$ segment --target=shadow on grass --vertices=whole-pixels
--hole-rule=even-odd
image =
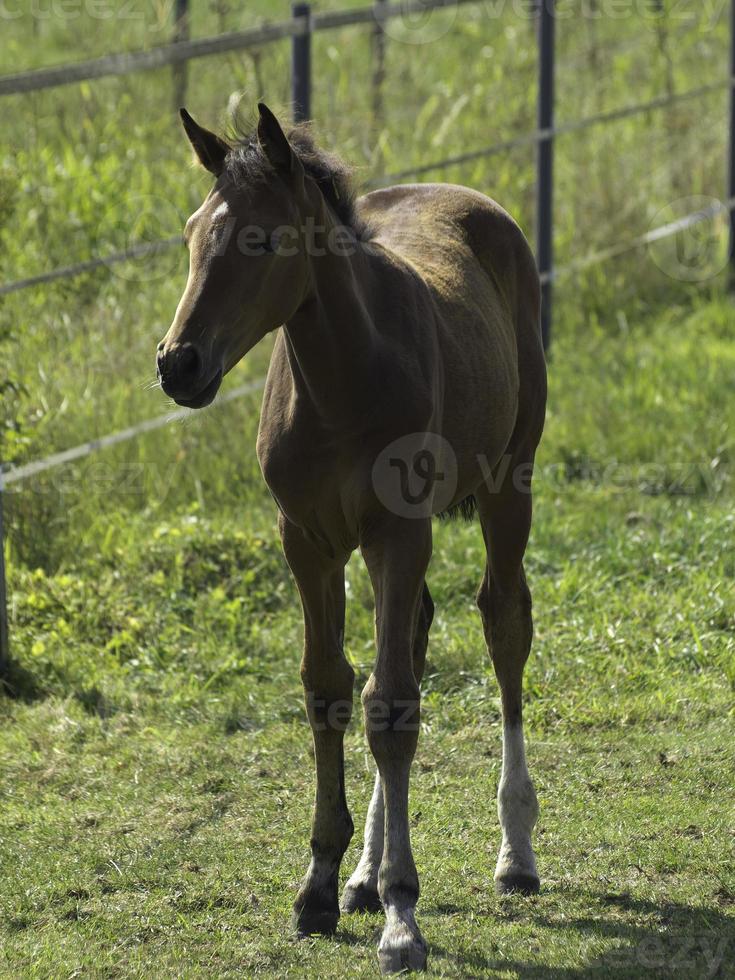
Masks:
[[[605,895],[589,892],[576,894],[575,899],[586,898],[590,914],[575,916],[573,907],[569,913],[547,914],[543,908],[543,896],[529,905],[524,899],[507,898],[497,914],[498,923],[512,919],[532,927],[564,932],[573,931],[586,940],[594,938],[608,943],[610,947],[601,954],[574,965],[551,966],[539,963],[535,958],[522,959],[488,954],[476,946],[458,954],[434,943],[430,944],[430,956],[440,968],[443,962],[464,977],[486,975],[501,971],[532,980],[557,980],[597,976],[616,979],[643,977],[686,977],[707,978],[735,976],[735,916],[711,907],[700,907],[668,902],[655,903],[626,894]],[[469,903],[465,906],[451,906],[451,913],[468,915],[478,912]],[[423,909],[423,918],[445,915],[446,906]],[[732,896],[723,895],[724,902],[732,902]]]
[[[33,673],[16,661],[10,660],[4,672],[0,677],[0,696],[4,695],[13,701],[32,704],[42,701],[50,696],[52,692],[37,681]],[[86,687],[76,690],[71,682],[66,682],[67,691],[81,706],[88,715],[104,718],[109,718],[117,712],[117,708],[97,686]]]
[[[11,699],[27,703],[31,703],[41,700],[46,697],[47,693],[38,683],[32,673],[11,658],[8,662],[0,679],[0,692]]]

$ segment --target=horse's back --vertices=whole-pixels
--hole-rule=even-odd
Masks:
[[[511,304],[519,292],[529,295],[534,307],[538,306],[539,288],[535,262],[523,232],[508,212],[492,199],[470,188],[449,184],[405,184],[374,191],[357,200],[359,212],[373,230],[373,237],[431,276],[432,267],[463,259],[466,248],[493,279],[506,300]]]
[[[494,415],[512,402],[517,408],[512,441],[537,443],[543,422],[546,390],[545,365],[539,326],[540,287],[534,256],[518,224],[499,204],[481,193],[462,186],[446,184],[410,184],[381,189],[358,199],[358,210],[372,229],[374,241],[387,247],[417,270],[434,295],[441,314],[439,321],[440,342],[462,383],[464,400],[477,398]]]

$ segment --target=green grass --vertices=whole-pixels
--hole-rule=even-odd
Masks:
[[[544,889],[536,899],[493,897],[492,876],[499,835],[494,802],[500,763],[499,704],[473,600],[484,558],[477,525],[439,525],[429,580],[437,605],[424,690],[424,722],[412,783],[413,840],[423,888],[419,909],[435,975],[453,977],[695,977],[735,975],[734,755],[735,581],[732,448],[735,358],[729,338],[730,304],[721,299],[640,323],[616,337],[608,324],[568,337],[561,327],[552,363],[549,420],[539,460],[536,512],[527,565],[536,611],[536,640],[524,680],[529,757],[542,809],[535,840]],[[213,454],[211,467],[227,480],[238,465],[244,483],[212,504],[186,481],[173,495],[126,512],[105,507],[90,483],[86,514],[104,513],[75,550],[46,568],[13,562],[11,575],[16,697],[2,702],[0,809],[0,966],[5,977],[375,976],[379,917],[344,917],[335,940],[294,941],[288,934],[289,906],[307,861],[312,784],[311,746],[298,680],[301,628],[299,605],[277,544],[272,503],[258,481],[252,451],[258,406],[250,402],[205,413],[188,432],[192,443],[241,428],[230,448],[238,463]],[[373,663],[372,600],[365,571],[358,557],[349,566],[347,649],[361,688]],[[359,716],[347,739],[348,796],[358,826],[364,817],[373,776]],[[358,833],[344,862],[347,875],[360,850]],[[159,438],[180,444],[175,428]]]
[[[452,977],[639,978],[735,976],[735,491],[735,364],[731,307],[720,275],[694,286],[671,279],[653,248],[560,281],[557,286],[548,424],[538,461],[536,511],[526,568],[535,599],[536,639],[524,682],[529,755],[542,809],[535,841],[544,888],[536,899],[494,898],[491,878],[500,837],[494,802],[500,763],[499,702],[473,601],[484,559],[477,525],[439,525],[429,580],[437,605],[424,688],[424,724],[412,785],[413,840],[423,888],[419,909],[435,975]],[[254,394],[17,486],[5,494],[13,670],[0,712],[0,974],[4,977],[375,977],[379,917],[344,918],[336,939],[297,943],[288,933],[289,906],[307,862],[313,764],[299,681],[301,612],[276,539],[274,509],[253,456],[259,397]],[[0,158],[0,280],[4,282],[176,232],[207,192],[210,179],[193,168],[172,105],[171,73],[159,71],[6,99]],[[321,140],[356,165],[358,183],[532,130],[535,117],[535,26],[511,4],[487,3],[435,15],[447,32],[431,45],[388,40],[384,114],[372,118],[370,32],[358,27],[314,38],[314,113]],[[10,296],[0,301],[0,459],[20,464],[168,409],[161,392],[148,390],[155,344],[164,334],[185,282],[185,255],[177,252]],[[684,196],[723,193],[726,93],[557,140],[555,254],[560,265],[679,215],[659,211]],[[638,3],[633,16],[564,17],[558,23],[557,115],[561,122],[724,78],[727,47],[726,5],[665,3],[660,18]],[[42,17],[2,20],[1,73],[163,43],[171,27],[167,3],[132,4],[143,18]],[[248,112],[259,96],[288,114],[288,43],[190,64],[188,106],[205,124],[227,123],[227,102]],[[499,199],[529,231],[534,223],[532,147],[430,173],[479,188]],[[347,649],[361,687],[371,670],[373,602],[366,573],[357,557],[348,567]],[[193,37],[287,17],[289,4],[193,1]],[[373,775],[358,716],[346,745],[349,798],[358,827],[364,818]],[[271,344],[265,340],[224,384],[263,376]],[[341,8],[364,0],[321,0],[314,9]],[[360,852],[358,833],[344,862],[347,875]]]

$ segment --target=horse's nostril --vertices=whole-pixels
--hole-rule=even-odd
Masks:
[[[177,372],[181,380],[184,381],[195,378],[198,375],[200,367],[200,358],[197,349],[191,344],[185,344],[181,347],[178,358]]]

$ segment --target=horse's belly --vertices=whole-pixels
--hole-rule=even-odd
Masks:
[[[515,336],[511,334],[512,325],[492,323],[483,318],[455,333],[445,342],[444,375],[442,415],[442,434],[451,448],[456,462],[457,484],[456,500],[468,496],[497,465],[511,440],[518,414],[519,380]]]

